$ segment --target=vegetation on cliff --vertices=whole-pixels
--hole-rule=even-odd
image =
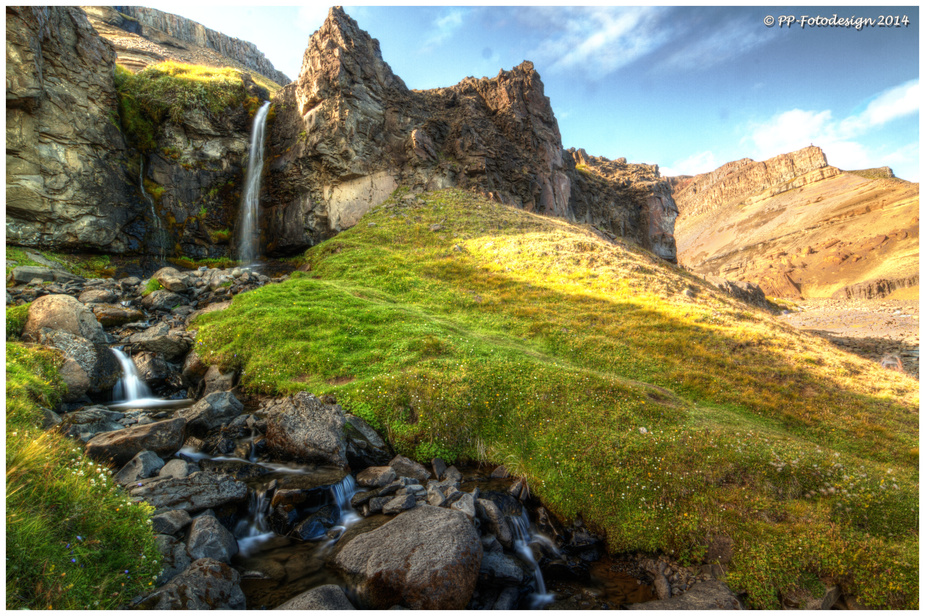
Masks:
[[[151,508],[142,503],[133,503],[112,481],[108,470],[86,457],[77,443],[59,434],[42,430],[43,408],[55,408],[63,386],[57,374],[58,353],[8,342],[6,348],[6,557],[6,609],[112,609],[126,605],[135,596],[152,586],[161,568],[149,518]]]
[[[699,561],[715,537],[731,537],[735,551],[727,582],[747,593],[752,607],[778,608],[780,591],[832,581],[872,606],[916,608],[918,599],[918,387],[912,378],[887,371],[787,327],[705,286],[701,281],[631,246],[604,242],[587,228],[513,209],[456,189],[411,198],[398,193],[347,231],[305,253],[311,270],[287,281],[236,297],[230,308],[198,317],[198,350],[208,361],[242,369],[242,384],[253,391],[332,393],[348,409],[385,431],[402,452],[424,460],[436,455],[505,463],[560,516],[583,515],[586,522],[606,533],[610,550],[662,550],[684,560]]]

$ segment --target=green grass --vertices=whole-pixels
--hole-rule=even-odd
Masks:
[[[187,257],[180,257],[178,258],[167,258],[169,262],[180,267],[191,269],[197,269],[201,266],[205,266],[211,268],[225,269],[235,267],[241,263],[237,260],[229,258],[217,258],[195,259]],[[213,236],[213,240],[217,243],[221,242],[223,233],[228,234],[225,240],[230,237],[230,231],[224,230],[219,230]]]
[[[54,407],[63,387],[56,371],[61,358],[53,352],[7,342],[6,447],[6,609],[113,609],[126,605],[135,596],[151,587],[161,568],[150,524],[150,506],[133,503],[112,481],[108,470],[85,457],[77,443],[56,433],[41,431],[42,412],[40,406]]]
[[[158,280],[154,278],[150,278],[146,284],[142,292],[142,296],[146,296],[156,291],[161,290],[164,288]]]
[[[242,369],[242,384],[252,391],[276,394],[304,391],[335,394],[342,405],[386,432],[401,452],[424,461],[433,456],[506,463],[561,517],[582,516],[605,534],[610,551],[663,551],[690,563],[703,559],[709,537],[724,533],[733,539],[736,554],[727,579],[758,608],[778,608],[778,594],[806,579],[831,579],[869,605],[912,608],[918,603],[918,388],[915,379],[882,369],[711,290],[705,283],[632,246],[605,244],[587,228],[519,211],[455,190],[424,194],[417,202],[405,203],[400,192],[353,227],[305,253],[311,271],[294,273],[289,281],[237,296],[227,310],[198,317],[198,351],[209,361]],[[701,289],[693,300],[681,293],[690,284]]]
[[[28,249],[32,252],[37,253],[45,258],[58,264],[63,269],[71,273],[87,278],[111,277],[115,271],[111,263],[110,255],[88,254],[78,254],[58,253],[45,250]],[[14,246],[6,245],[6,274],[8,278],[14,267],[23,266],[46,266],[29,258],[26,253],[26,249]],[[10,261],[15,261],[15,265],[10,265]]]
[[[28,317],[28,312],[31,302],[15,306],[8,306],[6,309],[6,340],[18,340],[22,333]]]

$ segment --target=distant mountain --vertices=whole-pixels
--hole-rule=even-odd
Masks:
[[[289,78],[275,68],[259,49],[252,43],[228,36],[180,16],[144,7],[126,6],[114,7],[80,7],[86,12],[90,22],[100,35],[113,45],[117,54],[117,63],[135,72],[149,65],[168,60],[201,65],[246,69],[260,74],[281,86],[290,82]]]
[[[900,288],[918,287],[918,184],[895,178],[889,168],[845,172],[828,164],[822,149],[813,146],[761,162],[744,159],[729,163],[707,174],[669,178],[680,214],[675,226],[679,262],[699,273],[759,284],[768,295],[778,297],[885,297]]]

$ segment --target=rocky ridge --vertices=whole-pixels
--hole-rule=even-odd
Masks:
[[[339,7],[332,8],[324,25],[313,35],[306,50],[299,79],[276,93],[277,118],[269,129],[268,208],[265,236],[269,252],[282,254],[301,250],[354,224],[362,214],[383,201],[400,184],[418,192],[454,186],[477,190],[505,204],[574,221],[580,216],[600,222],[615,234],[637,238],[665,259],[674,259],[670,195],[663,189],[654,200],[648,185],[632,191],[605,175],[600,183],[615,186],[612,200],[581,192],[586,183],[577,183],[573,159],[563,151],[557,122],[534,64],[526,62],[493,78],[468,78],[454,86],[425,91],[409,90],[382,58],[378,43]],[[628,210],[608,215],[604,210],[610,207]],[[654,168],[645,182],[658,181]],[[634,180],[631,173],[620,180]]]
[[[280,85],[289,83],[290,79],[275,68],[259,49],[252,43],[228,36],[183,17],[151,8],[136,6],[118,6],[114,7],[82,7],[87,13],[92,23],[102,35],[114,43],[120,63],[137,70],[165,59],[172,59],[189,63],[219,66],[233,66],[253,70]]]

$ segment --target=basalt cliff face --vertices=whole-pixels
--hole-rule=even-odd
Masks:
[[[289,83],[290,79],[275,68],[259,49],[252,43],[225,35],[186,18],[154,9],[134,6],[98,7],[82,6],[95,29],[105,38],[112,43],[118,55],[118,62],[134,71],[138,71],[151,64],[167,60],[212,66],[227,66],[252,70],[280,85]]]
[[[493,78],[467,78],[455,86],[426,91],[409,90],[384,61],[377,43],[337,6],[320,29],[310,39],[299,78],[276,94],[277,115],[268,135],[270,155],[264,204],[270,208],[265,235],[269,252],[297,252],[356,223],[359,217],[402,185],[418,191],[454,186],[478,190],[501,202],[538,213],[603,224],[610,232],[634,238],[669,260],[674,258],[670,213],[656,221],[646,187],[630,190],[601,174],[600,181],[625,198],[611,201],[590,195],[592,182],[579,181],[573,158],[563,150],[557,123],[534,64],[526,62]],[[599,210],[610,206],[633,211],[608,214]],[[651,219],[657,231],[650,235],[647,225]]]
[[[815,146],[760,162],[744,159],[723,166],[710,173],[692,177],[670,178],[680,215],[675,228],[680,262],[697,272],[760,285],[768,295],[779,297],[884,297],[899,288],[918,287],[918,185],[898,179],[885,169],[848,172],[827,165],[824,153]]]
[[[7,242],[21,245],[54,249],[69,249],[90,246],[109,252],[120,253],[140,249],[144,231],[135,224],[143,208],[126,163],[127,146],[118,126],[117,97],[113,77],[113,49],[94,32],[82,10],[72,7],[6,7],[7,49],[7,163],[6,218]]]

